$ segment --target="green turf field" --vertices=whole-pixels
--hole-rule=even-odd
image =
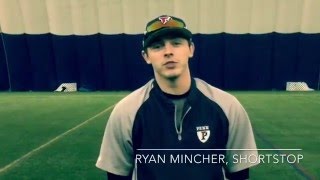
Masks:
[[[105,179],[104,173],[94,166],[99,152],[100,145],[106,122],[114,104],[122,98],[127,93],[113,92],[65,93],[35,93],[31,92],[19,93],[11,93],[1,92],[0,97],[0,179]],[[269,151],[260,151],[261,154],[302,154],[303,158],[300,163],[263,163],[251,170],[251,179],[320,179],[320,152],[320,92],[230,92],[236,96],[248,111],[255,133],[258,149],[303,149],[296,151],[279,150]]]

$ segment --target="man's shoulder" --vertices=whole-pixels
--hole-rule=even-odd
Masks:
[[[197,78],[194,78],[196,83],[197,88],[208,98],[216,102],[222,101],[231,103],[238,100],[233,95],[225,91],[210,84],[201,79]]]
[[[236,116],[240,114],[241,116],[246,117],[247,117],[246,113],[243,107],[237,98],[233,95],[225,91],[215,87],[211,85],[200,79],[196,79],[197,88],[199,89],[202,94],[203,94],[209,99],[218,105],[223,111],[229,120],[233,122],[237,117]]]
[[[151,80],[141,87],[135,90],[126,96],[122,99],[115,105],[115,109],[121,109],[122,112],[131,111],[137,110],[143,103],[145,101],[149,98],[149,93],[152,88],[152,85],[153,79]]]

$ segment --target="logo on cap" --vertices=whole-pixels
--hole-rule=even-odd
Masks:
[[[163,17],[159,17],[159,21],[160,20],[162,24],[165,24],[170,21],[171,17],[169,16],[161,16]]]

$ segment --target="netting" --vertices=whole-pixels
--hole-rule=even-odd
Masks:
[[[59,92],[73,92],[77,91],[77,83],[63,83],[54,91]]]
[[[308,83],[302,82],[287,82],[286,89],[288,91],[313,91],[314,89],[309,88],[307,84]]]

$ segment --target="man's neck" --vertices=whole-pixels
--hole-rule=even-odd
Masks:
[[[184,94],[189,91],[191,84],[191,77],[189,73],[188,76],[186,76],[182,77],[182,76],[175,78],[169,79],[161,77],[157,77],[157,75],[155,78],[161,90],[166,93],[174,95],[180,95]]]

